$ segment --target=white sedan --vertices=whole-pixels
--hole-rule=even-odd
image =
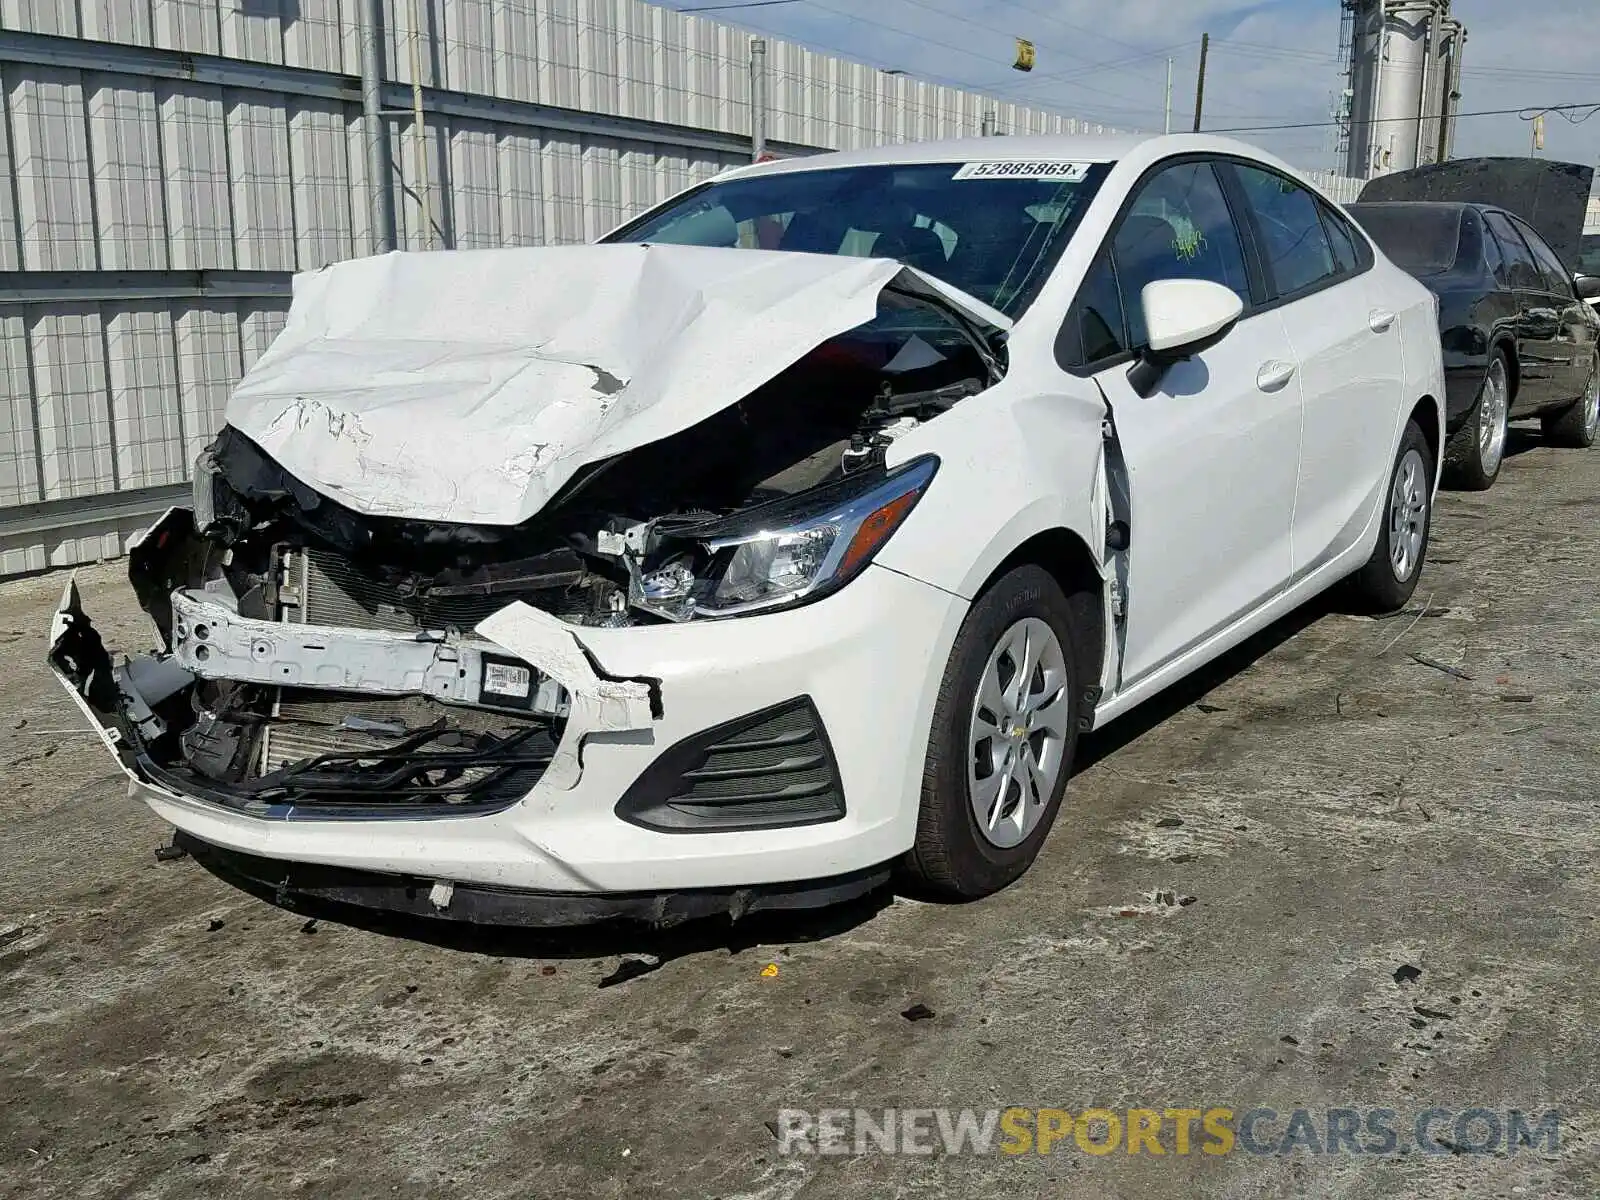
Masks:
[[[1063,802],[1079,732],[1103,726],[1328,587],[1376,610],[1404,605],[1424,568],[1446,396],[1433,300],[1329,201],[1282,163],[1230,139],[1175,136],[1145,139],[1007,138],[910,145],[748,166],[691,188],[591,246],[377,256],[298,277],[287,327],[230,398],[225,429],[196,465],[194,510],[173,510],[130,553],[130,574],[162,649],[115,663],[69,587],[52,631],[51,662],[147,803],[210,868],[280,896],[313,896],[454,919],[556,924],[620,916],[651,921],[829,903],[904,875],[948,897],[979,897],[1015,881],[1036,858]]]

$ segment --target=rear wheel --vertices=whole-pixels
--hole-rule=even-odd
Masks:
[[[1600,359],[1592,370],[1584,397],[1561,411],[1547,415],[1542,420],[1544,438],[1553,445],[1576,448],[1588,448],[1594,444],[1600,423]]]
[[[1461,490],[1486,490],[1494,483],[1503,461],[1508,428],[1511,395],[1508,364],[1503,351],[1496,349],[1492,354],[1480,392],[1464,423],[1446,445],[1444,482],[1449,486]]]
[[[950,898],[972,899],[1000,890],[1024,873],[1038,854],[1059,809],[1076,747],[1082,655],[1079,645],[1084,623],[1074,616],[1075,605],[1050,573],[1032,564],[1017,567],[993,583],[974,603],[957,637],[940,687],[930,736],[915,843],[903,866],[919,887]]]
[[[1361,607],[1371,611],[1386,612],[1402,608],[1413,594],[1426,556],[1431,520],[1432,484],[1432,456],[1426,438],[1415,421],[1407,422],[1390,477],[1384,513],[1377,542],[1371,558],[1349,581]]]

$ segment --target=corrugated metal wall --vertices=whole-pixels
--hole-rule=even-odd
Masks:
[[[215,431],[230,387],[282,326],[289,273],[368,251],[370,219],[358,80],[361,44],[358,0],[0,0],[0,229],[0,575],[111,556],[177,494],[195,454]],[[425,226],[411,119],[391,118],[392,189],[399,245],[469,247],[590,240],[632,213],[749,156],[749,33],[633,0],[415,0],[428,37],[420,46],[431,235]],[[786,152],[979,133],[985,109],[1005,132],[1099,131],[1067,118],[872,69],[768,38],[769,143]],[[385,0],[386,108],[410,106],[412,3]]]
[[[1315,171],[1307,173],[1308,177],[1330,197],[1341,204],[1354,203],[1357,199],[1365,181],[1331,172]]]

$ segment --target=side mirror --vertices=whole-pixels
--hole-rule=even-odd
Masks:
[[[1149,343],[1127,372],[1130,384],[1140,396],[1150,396],[1171,366],[1202,352],[1224,339],[1243,314],[1243,300],[1229,288],[1207,280],[1157,280],[1144,286],[1141,297]]]
[[[1583,299],[1588,300],[1600,298],[1600,276],[1580,275],[1574,277],[1578,295]]]

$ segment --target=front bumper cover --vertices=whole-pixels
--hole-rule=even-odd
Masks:
[[[451,812],[424,819],[240,810],[154,777],[136,758],[137,737],[125,735],[114,666],[70,584],[53,624],[51,662],[62,682],[127,774],[131,793],[185,835],[227,853],[269,860],[285,871],[322,867],[379,877],[535,896],[626,896],[629,911],[642,911],[638,897],[695,893],[691,907],[735,911],[752,890],[824,887],[893,861],[911,845],[936,686],[966,607],[965,601],[888,569],[870,566],[851,586],[812,606],[726,621],[613,629],[571,626],[521,605],[503,610],[477,628],[482,640],[555,677],[570,695],[565,777],[548,773],[522,799],[481,815]],[[791,827],[692,832],[648,828],[618,815],[618,802],[653,764],[684,740],[799,697],[808,697],[827,741],[849,809],[837,820]],[[255,628],[240,623],[237,644],[251,649]],[[285,639],[313,632],[305,626],[266,631]]]

